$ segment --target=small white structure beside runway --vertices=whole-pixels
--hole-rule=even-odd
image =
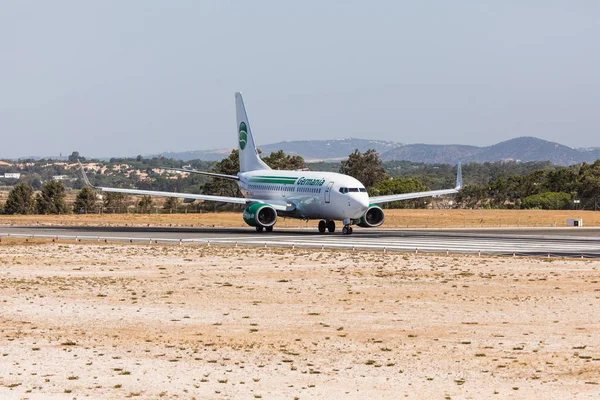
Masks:
[[[567,226],[572,227],[582,227],[583,225],[583,219],[581,218],[577,218],[573,219],[567,219]]]

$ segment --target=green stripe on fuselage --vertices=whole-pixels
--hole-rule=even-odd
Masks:
[[[297,177],[279,176],[278,176],[256,176],[252,178],[259,178],[276,179],[286,179],[295,180],[299,178]]]
[[[296,180],[296,178],[291,179],[287,178],[277,177],[258,177],[256,178],[252,178],[251,177],[250,182],[257,183],[255,182],[262,183],[283,184],[295,184]]]

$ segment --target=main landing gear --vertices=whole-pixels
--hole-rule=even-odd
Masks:
[[[320,220],[318,224],[318,229],[320,233],[325,233],[326,230],[332,234],[335,230],[335,222],[332,220],[324,221],[326,220]]]
[[[324,221],[326,220],[320,220],[318,224],[318,229],[320,233],[325,233],[326,229],[329,233],[331,233],[335,232],[336,226],[335,227],[335,222],[332,220]],[[344,234],[351,234],[352,232],[352,227],[349,225],[345,225],[341,232]]]

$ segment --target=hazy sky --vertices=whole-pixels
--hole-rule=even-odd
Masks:
[[[67,155],[76,150],[85,156],[116,156],[229,147],[236,146],[234,91],[242,91],[257,145],[286,140],[355,137],[418,143],[487,145],[519,136],[535,136],[573,146],[600,146],[600,1],[577,1],[465,1],[181,1],[107,1],[21,1],[0,0],[0,157]]]

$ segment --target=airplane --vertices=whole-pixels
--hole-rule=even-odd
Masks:
[[[245,205],[242,217],[246,224],[255,228],[256,232],[272,232],[279,217],[295,218],[304,220],[319,219],[318,232],[323,233],[328,232],[333,233],[336,229],[336,221],[343,221],[342,234],[347,235],[353,233],[353,225],[369,228],[381,226],[385,219],[384,211],[378,204],[403,200],[444,195],[457,193],[462,187],[461,163],[458,164],[456,186],[450,189],[370,197],[364,185],[353,177],[339,173],[299,170],[272,170],[260,157],[255,144],[241,93],[236,91],[235,95],[240,172],[236,175],[229,175],[193,170],[187,168],[179,170],[212,177],[236,181],[244,197],[233,197],[105,187],[96,187],[91,184],[80,162],[80,166],[84,181],[88,186],[103,192],[113,192],[134,195],[146,195],[182,198],[186,201],[198,200],[240,204]]]

